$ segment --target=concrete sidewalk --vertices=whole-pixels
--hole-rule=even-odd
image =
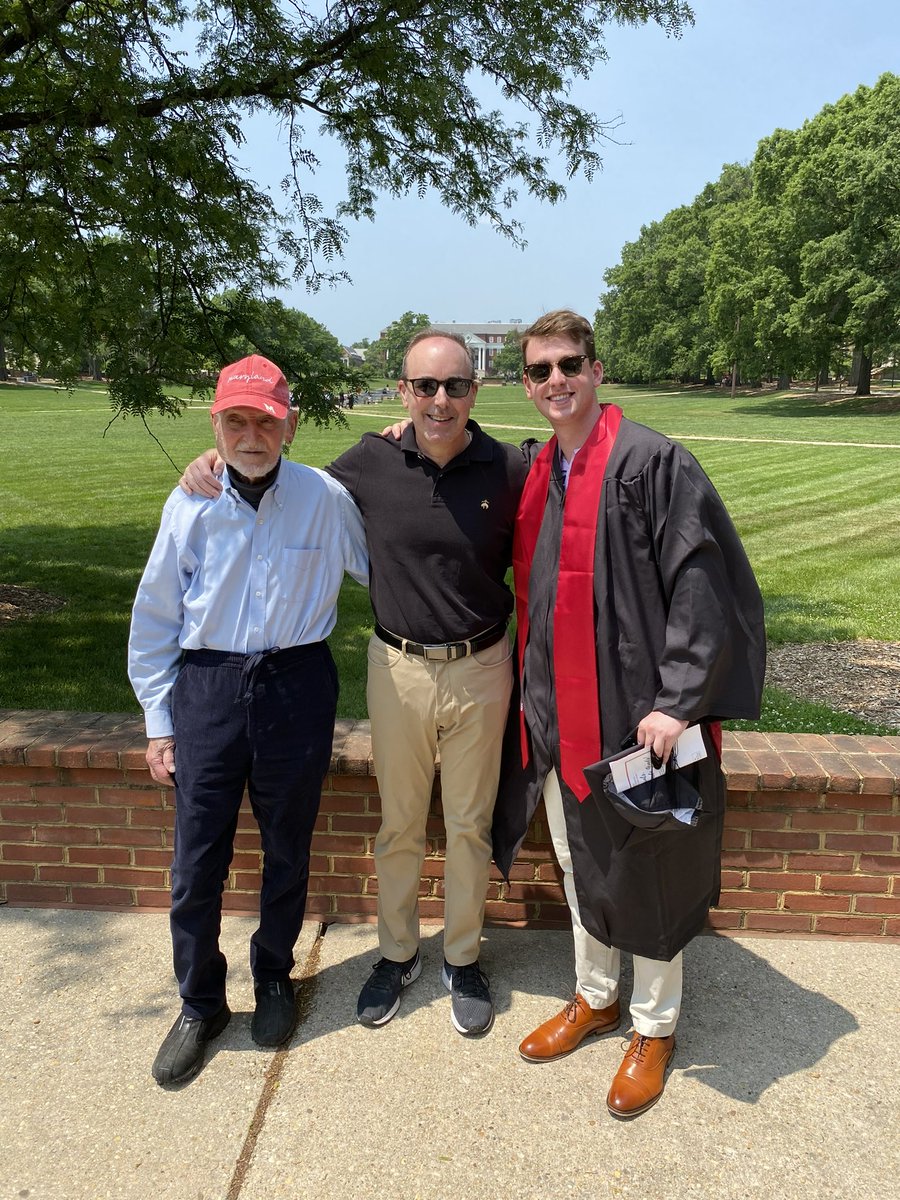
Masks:
[[[616,1122],[606,1114],[605,1095],[624,1048],[621,1034],[590,1040],[565,1060],[545,1066],[526,1064],[515,1051],[522,1037],[565,1002],[572,979],[571,938],[567,933],[488,929],[481,962],[492,979],[498,1019],[486,1038],[464,1039],[450,1026],[448,997],[440,982],[441,930],[424,927],[422,977],[405,993],[400,1015],[379,1031],[355,1024],[355,997],[378,952],[373,926],[305,926],[297,952],[301,1023],[287,1051],[263,1052],[249,1039],[252,988],[246,967],[251,918],[225,918],[222,943],[231,965],[229,1000],[235,1015],[195,1081],[177,1091],[162,1091],[151,1078],[150,1063],[178,1009],[165,916],[0,908],[0,1200],[269,1200],[282,1197],[336,1200],[604,1199],[669,1197],[896,1200],[900,1175],[900,1107],[897,1100],[900,1053],[900,946],[854,942],[699,938],[686,951],[686,994],[673,1070],[662,1102],[635,1122]]]

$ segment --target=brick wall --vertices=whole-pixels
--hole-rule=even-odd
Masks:
[[[900,738],[741,733],[725,735],[724,752],[728,791],[721,902],[709,922],[719,931],[900,937]],[[173,815],[173,793],[153,783],[144,764],[145,741],[141,720],[123,715],[0,711],[0,900],[13,905],[137,909],[167,908]],[[371,856],[381,805],[371,763],[368,722],[339,721],[312,850],[309,914],[331,921],[373,921],[378,891]],[[495,872],[488,888],[487,917],[491,923],[568,926],[568,916],[543,814],[539,809],[508,886]],[[245,803],[224,903],[228,912],[256,909],[260,861],[257,830]],[[437,784],[427,827],[427,853],[419,891],[422,918],[440,920],[443,909],[443,833]]]

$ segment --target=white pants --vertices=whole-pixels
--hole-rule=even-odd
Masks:
[[[543,796],[554,851],[564,875],[564,888],[572,920],[575,950],[577,989],[591,1008],[606,1008],[618,997],[621,951],[607,946],[591,935],[582,924],[575,887],[560,784],[555,770],[551,770],[545,782]],[[682,994],[682,954],[678,953],[670,962],[633,956],[634,981],[630,1012],[635,1031],[645,1036],[666,1037],[674,1031],[680,1010]]]

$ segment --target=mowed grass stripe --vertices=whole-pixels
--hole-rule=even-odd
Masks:
[[[0,696],[3,704],[22,707],[136,710],[124,672],[128,620],[135,587],[158,525],[162,505],[178,476],[138,419],[111,421],[107,397],[91,388],[74,393],[22,392],[0,385],[0,438],[7,451],[7,469],[0,483],[0,581],[39,588],[67,600],[65,609],[0,628]],[[791,416],[789,398],[735,399],[720,393],[674,393],[604,386],[600,397],[621,403],[627,415],[670,434],[681,433],[725,499],[745,543],[764,592],[771,640],[900,639],[897,532],[900,527],[900,498],[895,482],[900,423],[890,413],[822,411],[800,396]],[[365,642],[372,623],[366,592],[348,581],[343,590],[340,621],[331,640],[342,676],[341,715],[364,715]],[[405,413],[396,397],[345,411],[346,426],[324,430],[301,424],[292,456],[320,467],[369,430],[379,431]],[[518,385],[481,389],[473,416],[503,440],[544,439],[550,432]],[[150,417],[147,424],[179,466],[212,444],[209,415],[202,407],[192,407],[178,420]],[[769,693],[765,727],[822,728]],[[738,432],[741,441],[706,441]],[[852,448],[836,445],[850,438],[859,439]],[[885,443],[886,449],[874,449],[858,443]],[[832,727],[850,730],[859,726],[840,722]],[[822,439],[824,446],[795,444]]]

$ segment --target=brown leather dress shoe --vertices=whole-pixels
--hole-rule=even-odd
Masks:
[[[519,1053],[525,1059],[532,1062],[549,1062],[568,1055],[587,1037],[610,1031],[618,1027],[620,1023],[619,1001],[603,1009],[592,1009],[580,994],[576,994],[561,1012],[543,1023],[520,1044]]]
[[[608,1111],[615,1117],[628,1118],[642,1114],[655,1104],[662,1095],[665,1085],[665,1074],[675,1050],[674,1034],[664,1038],[643,1036],[635,1032],[629,1047],[615,1076],[607,1098]]]

